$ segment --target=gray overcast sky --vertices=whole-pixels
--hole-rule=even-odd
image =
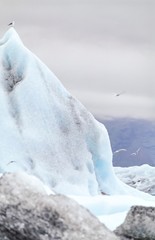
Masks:
[[[7,28],[7,24],[14,19],[16,22],[16,29],[26,46],[42,60],[57,76],[69,91],[75,96],[95,115],[99,117],[110,116],[126,116],[148,118],[155,118],[155,65],[155,0],[35,0],[0,0],[0,33],[2,37]],[[124,92],[121,96],[115,98],[115,93]]]

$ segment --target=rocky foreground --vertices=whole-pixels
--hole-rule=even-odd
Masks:
[[[130,210],[123,224],[116,229],[115,232],[120,238],[122,240],[154,240],[155,238],[155,208],[153,207],[133,206]]]
[[[42,183],[37,181],[40,181],[25,174],[4,174],[0,179],[0,240],[104,240],[115,240],[119,239],[109,230],[95,217],[87,210],[72,200],[62,195],[55,195],[47,196],[43,189]]]
[[[129,239],[136,240],[151,240],[155,239],[155,208],[151,207],[133,206],[130,210],[123,224],[116,229],[113,233],[106,227],[95,217],[87,210],[74,201],[63,195],[47,195],[41,182],[36,178],[25,173],[5,173],[0,179],[0,240],[120,240],[125,240]]]

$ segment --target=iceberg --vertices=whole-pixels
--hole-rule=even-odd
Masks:
[[[106,128],[93,117],[81,103],[68,92],[54,74],[30,51],[25,47],[14,28],[10,28],[0,41],[0,107],[0,173],[8,172],[23,171],[36,176],[43,181],[44,184],[54,191],[62,194],[79,195],[117,194],[125,194],[130,191],[133,192],[137,190],[129,188],[117,178],[114,172],[112,164],[112,152],[109,137]]]
[[[35,191],[50,194],[60,193],[67,195],[88,209],[112,230],[123,222],[128,210],[133,205],[155,206],[154,200],[155,198],[146,193],[144,193],[132,188],[119,180],[115,173],[112,163],[112,151],[108,133],[105,127],[94,118],[81,103],[68,92],[54,74],[30,51],[25,47],[14,28],[10,28],[0,41],[0,140],[0,177],[7,172],[13,172],[20,180],[24,187],[23,191],[28,188],[35,189]],[[16,186],[21,184],[14,180],[14,192],[17,193]]]
[[[0,42],[0,68],[1,72],[0,81],[0,134],[1,138],[0,149],[0,168],[1,172],[23,170],[27,171],[39,177],[45,183],[57,191],[63,193],[68,191],[73,193],[98,194],[99,191],[104,191],[102,177],[106,178],[108,169],[112,169],[112,156],[109,138],[106,130],[104,126],[95,120],[93,116],[86,110],[84,106],[67,91],[53,73],[32,53],[25,47],[14,28],[10,28],[3,37]]]

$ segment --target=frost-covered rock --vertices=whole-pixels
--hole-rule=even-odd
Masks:
[[[116,229],[115,232],[120,238],[122,240],[126,240],[130,239],[135,240],[154,240],[155,238],[155,207],[134,206],[133,206],[130,210],[123,224]]]
[[[87,210],[79,205],[74,201],[62,195],[55,195],[47,196],[43,190],[41,190],[37,187],[40,181],[31,176],[24,174],[22,179],[22,174],[9,173],[3,175],[0,179],[0,240],[57,240],[55,239],[64,240],[117,240],[118,238],[102,224]],[[32,180],[33,184],[27,181]]]

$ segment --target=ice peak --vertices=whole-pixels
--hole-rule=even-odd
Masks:
[[[22,42],[18,34],[14,28],[12,27],[10,27],[6,32],[2,38],[0,40],[0,46],[6,44],[6,42],[14,40],[12,41],[15,41]]]
[[[114,183],[118,184],[112,168],[112,153],[108,134],[104,126],[95,120],[91,114],[66,90],[54,74],[30,51],[23,45],[15,29],[11,26],[0,41],[0,132],[0,136],[3,141],[0,141],[0,170],[4,172],[22,170],[29,172],[34,175],[38,176],[41,180],[56,191],[62,193],[89,194],[96,195],[99,191],[110,194],[116,192],[116,189],[120,191],[120,185],[114,188]]]

